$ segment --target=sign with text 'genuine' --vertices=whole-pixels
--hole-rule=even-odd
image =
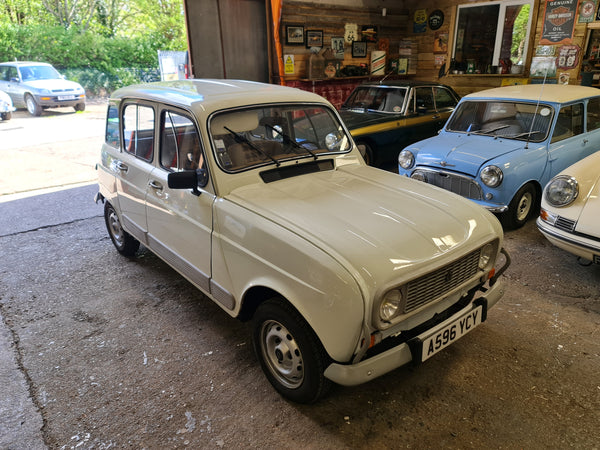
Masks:
[[[578,5],[578,0],[546,0],[542,35],[540,40],[540,44],[545,45],[553,45],[561,43],[570,43],[572,37]]]

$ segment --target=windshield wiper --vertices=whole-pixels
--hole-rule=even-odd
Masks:
[[[502,125],[495,128],[489,130],[481,131],[483,130],[478,130],[469,132],[469,134],[484,135],[491,135],[491,134],[503,129],[507,128],[511,125]]]
[[[291,145],[296,148],[299,149],[303,150],[307,152],[316,160],[318,157],[314,152],[307,148],[299,144],[294,140],[292,139],[286,134],[274,127],[268,124],[265,124],[265,126],[279,134],[283,139],[283,143],[287,145]]]
[[[263,150],[257,147],[253,144],[244,136],[232,130],[225,126],[223,128],[229,132],[234,138],[235,142],[245,144],[260,154],[272,160],[278,168],[280,166],[280,162]]]
[[[542,133],[542,131],[538,130],[534,130],[536,131],[529,131],[516,134],[517,135],[509,136],[512,138],[518,138],[526,136],[529,137],[537,133]]]

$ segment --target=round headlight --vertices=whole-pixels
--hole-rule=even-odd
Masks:
[[[399,314],[402,301],[402,293],[397,289],[393,289],[386,294],[383,300],[380,305],[379,311],[381,320],[387,322],[391,321],[393,318]]]
[[[494,188],[498,186],[502,183],[503,177],[503,172],[499,167],[492,165],[484,167],[480,173],[480,177],[482,181],[486,186]]]
[[[561,175],[556,177],[547,184],[544,192],[545,198],[550,205],[557,207],[563,207],[569,205],[577,198],[579,190],[577,182],[575,178],[565,175]]]
[[[398,158],[398,162],[400,166],[404,169],[409,169],[413,167],[415,160],[413,153],[408,150],[402,150],[399,155]]]
[[[484,246],[481,250],[479,260],[479,268],[481,269],[485,269],[488,265],[489,264],[494,252],[494,245],[490,243]]]

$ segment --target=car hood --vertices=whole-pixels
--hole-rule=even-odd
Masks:
[[[381,289],[384,284],[400,280],[410,269],[411,276],[431,271],[436,264],[443,265],[458,251],[463,254],[502,234],[498,221],[488,212],[474,203],[446,191],[392,173],[361,165],[344,167],[337,170],[299,176],[270,183],[245,186],[232,191],[227,199],[272,220],[316,245],[346,266],[350,272],[369,280],[372,288]]]
[[[36,80],[24,82],[23,85],[25,85],[35,89],[46,89],[52,91],[59,91],[59,92],[67,90],[77,90],[83,88],[77,83],[72,81],[60,79],[48,79],[44,80]]]
[[[376,112],[377,111],[360,112],[349,110],[342,110],[339,112],[342,119],[349,130],[353,130],[385,122],[402,119],[405,117],[400,114],[395,114]]]
[[[502,138],[496,138],[471,134],[453,133],[444,132],[440,135],[419,142],[407,148],[416,154],[416,165],[438,168],[444,167],[454,171],[465,173],[475,177],[483,164],[495,158],[524,148],[526,142]]]

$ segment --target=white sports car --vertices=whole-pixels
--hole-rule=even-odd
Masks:
[[[548,183],[545,188],[541,206],[541,213],[537,221],[537,226],[547,239],[555,245],[578,256],[582,264],[593,263],[600,264],[600,227],[598,221],[600,214],[600,152],[596,152],[561,172]]]

